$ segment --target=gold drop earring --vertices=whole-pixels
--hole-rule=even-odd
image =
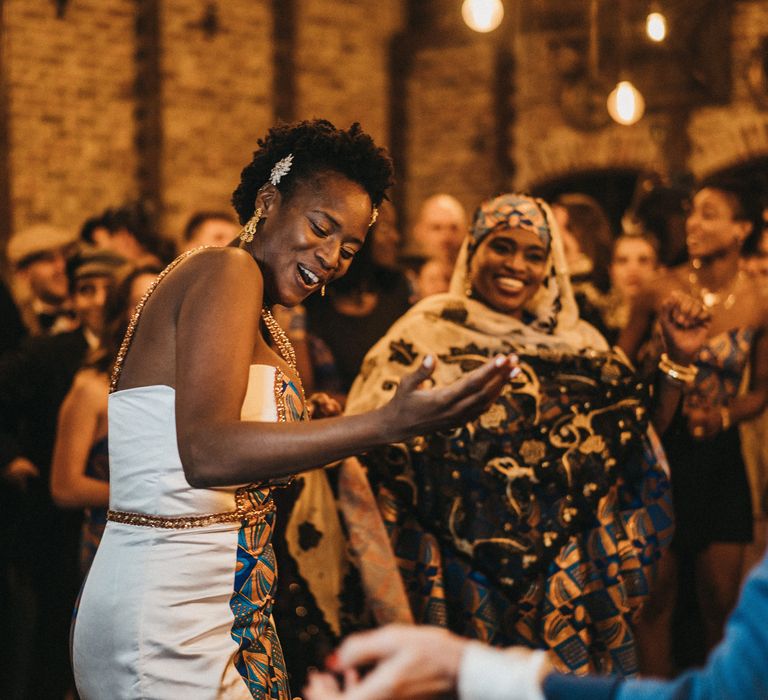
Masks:
[[[326,293],[326,286],[324,283],[321,288],[321,297],[325,297]]]
[[[257,231],[257,227],[262,215],[262,208],[256,208],[252,217],[244,226],[240,233],[241,247],[248,243],[252,242]]]

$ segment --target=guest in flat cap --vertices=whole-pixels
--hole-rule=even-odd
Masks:
[[[67,257],[74,245],[75,233],[49,224],[37,224],[19,231],[11,237],[7,247],[7,256],[12,272],[12,290],[23,321],[29,336],[49,335],[70,331],[78,326],[70,304],[66,266]]]

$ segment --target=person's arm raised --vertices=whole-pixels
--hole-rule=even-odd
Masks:
[[[325,419],[307,423],[273,423],[239,420],[255,344],[262,342],[258,328],[263,293],[261,275],[254,262],[235,250],[224,254],[214,269],[200,269],[200,274],[191,277],[177,315],[176,350],[176,420],[179,450],[187,480],[192,486],[207,487],[250,482],[276,478],[318,466],[385,444],[462,423],[480,414],[498,396],[512,369],[510,358],[497,357],[451,385],[435,389],[418,388],[434,369],[434,357],[402,380],[392,401],[377,410],[360,415]]]
[[[697,300],[677,290],[670,293],[662,303],[658,316],[667,354],[671,361],[682,366],[691,366],[698,352],[706,339],[711,321],[711,313]],[[661,377],[662,381],[657,382],[653,410],[653,419],[654,425],[659,434],[663,434],[672,422],[682,396],[683,382],[672,381],[667,377]]]

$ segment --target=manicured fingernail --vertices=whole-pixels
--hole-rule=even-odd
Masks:
[[[423,366],[426,368],[431,368],[434,364],[434,357],[431,355],[426,355],[423,361]]]
[[[502,355],[500,355],[494,358],[494,364],[496,367],[500,367],[506,362],[506,358]]]
[[[514,367],[510,372],[509,377],[510,379],[514,379],[516,377],[521,373],[521,369],[518,367]]]
[[[330,670],[335,670],[338,663],[338,652],[334,651],[326,657],[325,662],[325,666]]]

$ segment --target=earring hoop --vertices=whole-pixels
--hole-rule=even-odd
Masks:
[[[252,242],[257,231],[258,224],[262,216],[262,208],[256,208],[252,217],[243,227],[240,234],[240,239],[243,244]]]

